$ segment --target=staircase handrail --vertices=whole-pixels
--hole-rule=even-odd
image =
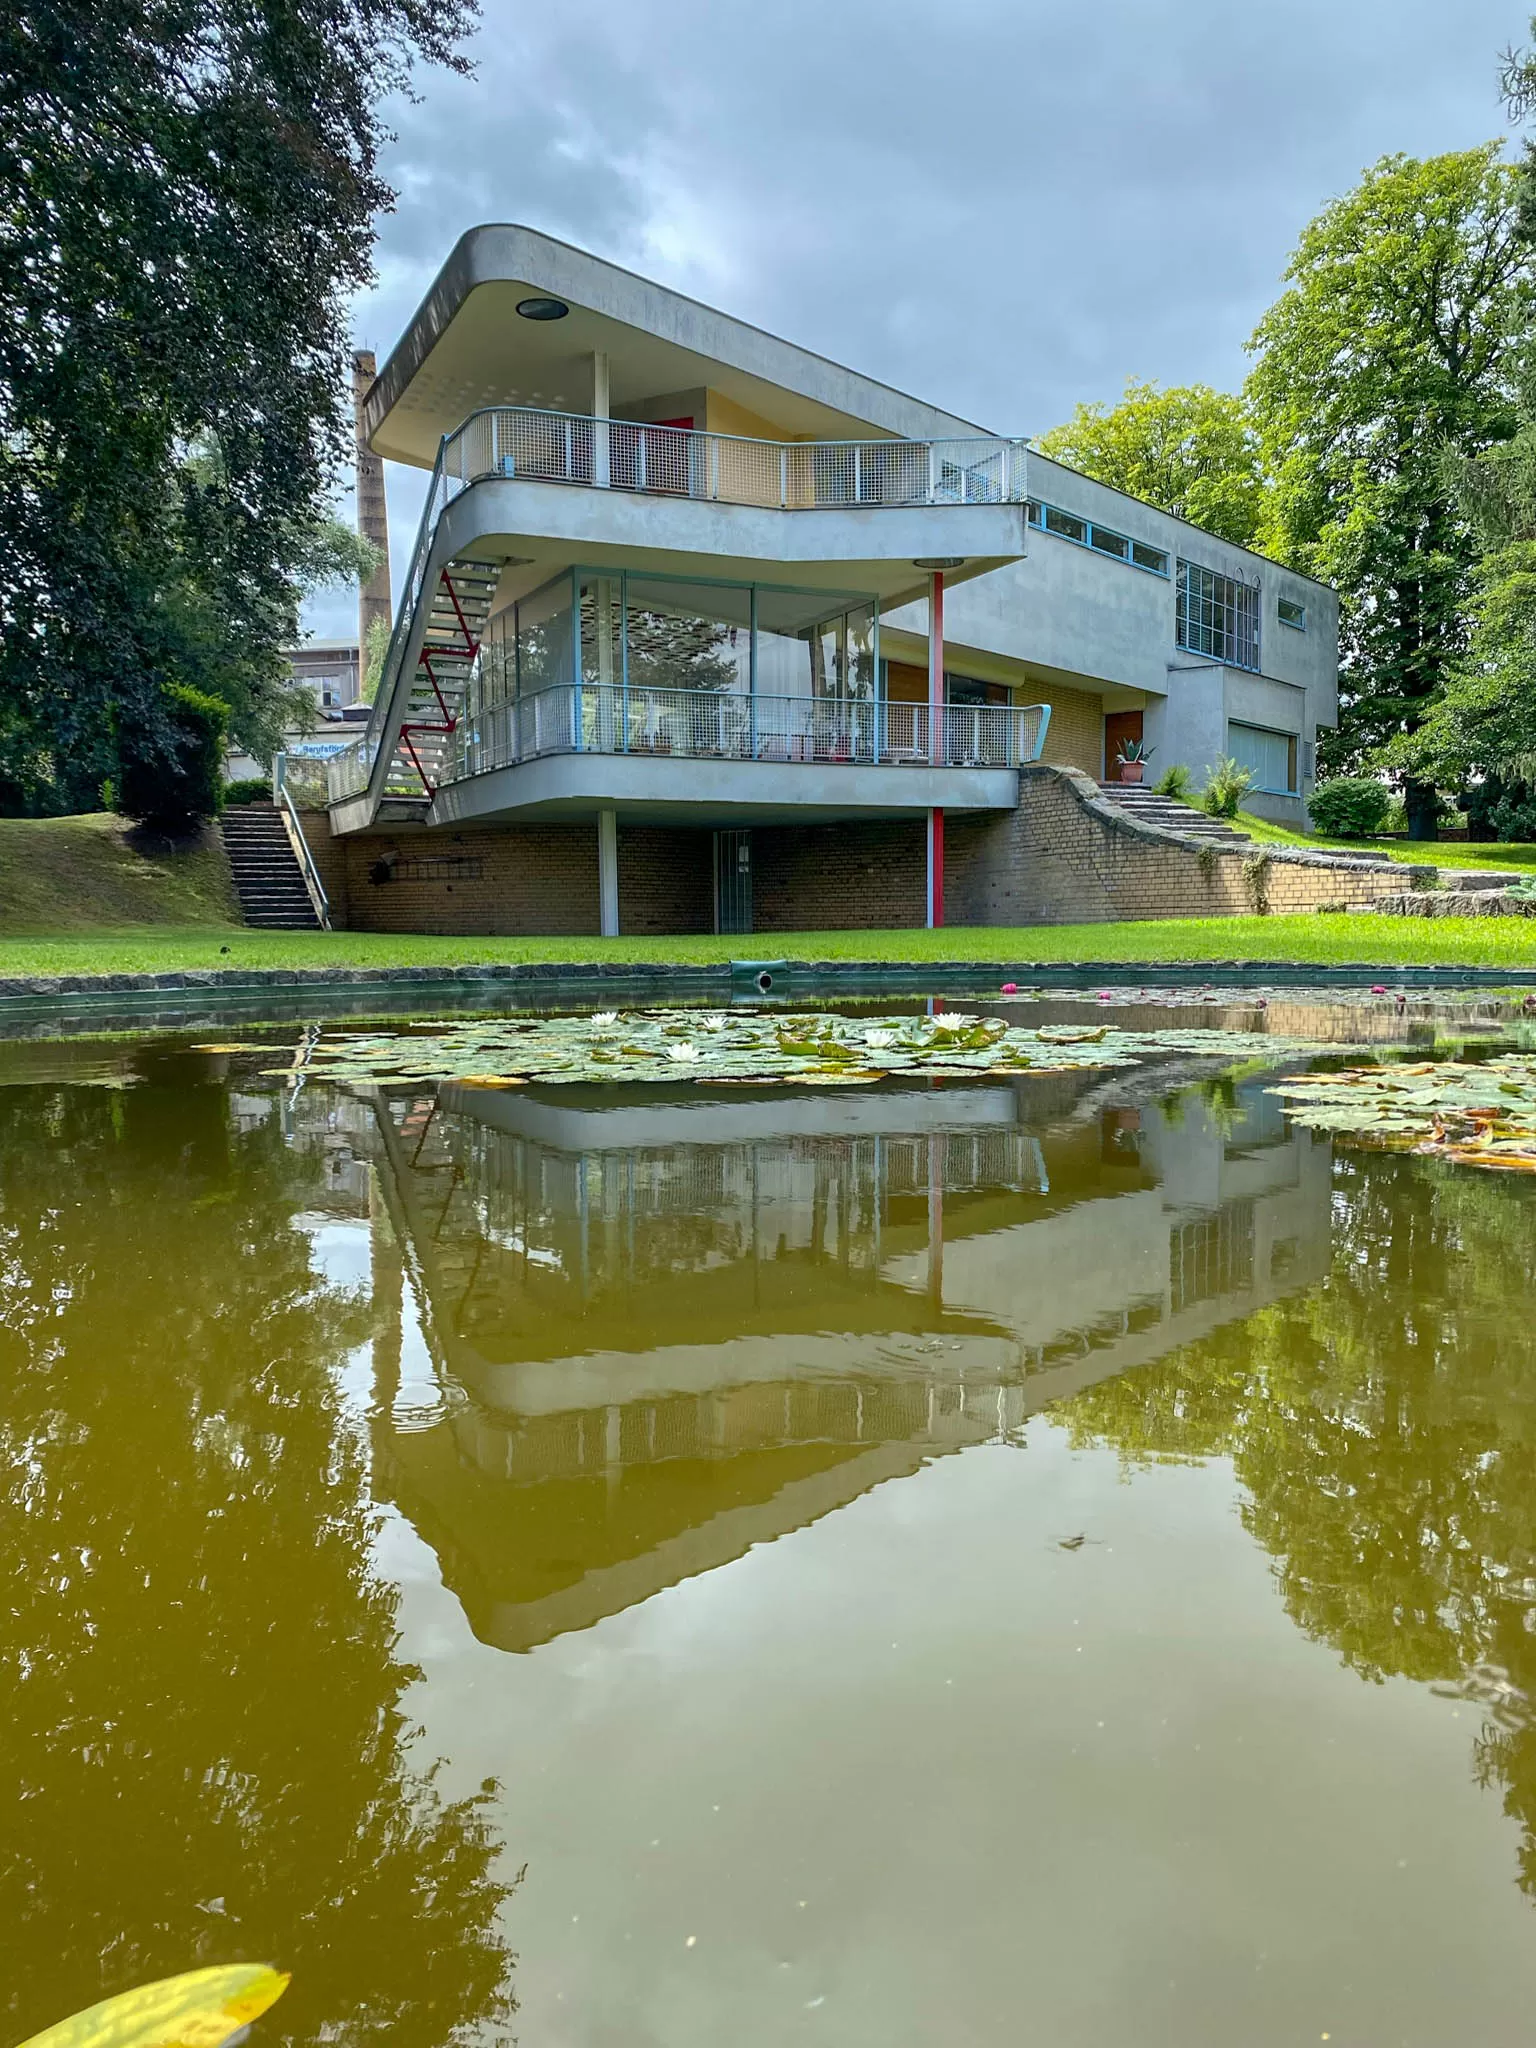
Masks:
[[[447,455],[450,443],[463,429],[441,436],[411,555],[407,581],[381,669],[370,717],[361,737],[334,760],[329,789],[331,802],[366,794],[376,808],[378,798],[373,785],[387,778],[389,762],[397,734],[390,731],[396,695],[402,678],[405,650],[410,640],[438,520],[448,501]],[[367,771],[359,787],[338,786],[349,762],[365,762]],[[360,655],[366,665],[366,647]]]
[[[327,931],[332,929],[328,897],[299,815],[288,780],[286,752],[280,752],[274,757],[272,778],[274,799],[281,809],[290,840],[297,855],[307,890],[321,929]]]

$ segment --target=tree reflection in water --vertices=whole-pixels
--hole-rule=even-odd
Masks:
[[[413,1762],[401,1697],[414,1673],[397,1658],[396,1593],[373,1570],[365,1453],[338,1393],[337,1368],[366,1330],[365,1305],[318,1282],[300,1216],[319,1166],[284,1146],[275,1121],[241,1132],[222,1088],[188,1086],[181,1071],[169,1087],[0,1089],[0,1427],[6,1783],[15,1786],[0,1880],[9,1961],[1,2006],[13,2040],[105,1994],[204,1962],[266,1957],[294,1970],[294,1989],[264,2028],[265,2038],[435,2045],[510,2015],[510,1958],[497,1935],[496,1849],[480,1799],[448,1800]]]
[[[1472,1760],[1479,1783],[1503,1787],[1505,1811],[1521,1824],[1520,1885],[1536,1898],[1536,1324],[1528,1310],[1535,1207],[1530,1187],[1405,1156],[1336,1153],[1332,1261],[1326,1284],[1287,1297],[1158,1363],[1088,1390],[1060,1412],[1078,1442],[1116,1447],[1129,1462],[1230,1457],[1247,1494],[1244,1523],[1270,1554],[1287,1612],[1313,1638],[1332,1645],[1366,1681],[1398,1676],[1452,1686],[1486,1710]]]

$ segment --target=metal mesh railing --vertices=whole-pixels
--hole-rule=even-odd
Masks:
[[[1019,503],[1027,497],[1024,442],[996,437],[961,437],[931,441],[767,442],[711,432],[513,407],[495,407],[475,414],[445,443],[443,468],[450,491],[490,478],[522,478],[789,510],[883,505]]]
[[[456,775],[469,776],[547,754],[577,751],[807,763],[932,764],[930,710],[927,704],[772,696],[589,684],[559,686],[466,717],[456,731]],[[939,765],[1016,768],[1039,758],[1050,715],[1047,706],[945,706]]]

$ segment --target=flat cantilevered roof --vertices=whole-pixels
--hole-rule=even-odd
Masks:
[[[489,224],[470,229],[460,238],[366,397],[362,419],[370,446],[389,459],[430,467],[441,437],[479,408],[502,403],[584,414],[591,410],[591,359],[596,352],[609,357],[610,405],[616,411],[665,394],[707,387],[774,424],[785,438],[847,439],[883,434],[919,439],[988,431],[572,246],[523,226]],[[570,308],[565,318],[542,322],[518,316],[518,303],[538,296],[558,299]]]

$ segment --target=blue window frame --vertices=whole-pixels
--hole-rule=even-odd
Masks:
[[[1227,665],[1254,670],[1259,668],[1260,631],[1260,586],[1250,585],[1181,559],[1178,564],[1176,634],[1177,646]]]
[[[1170,572],[1169,556],[1165,551],[1143,542],[1132,539],[1118,531],[1050,504],[1029,500],[1026,505],[1028,524],[1053,535],[1166,579]]]
[[[1306,629],[1306,608],[1304,604],[1281,596],[1277,606],[1279,623],[1301,632]]]

